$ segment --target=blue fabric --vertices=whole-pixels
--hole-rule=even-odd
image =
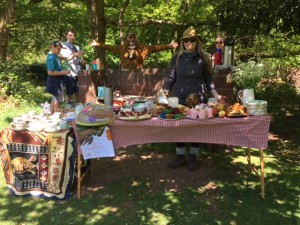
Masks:
[[[179,104],[186,105],[186,99],[189,94],[194,93],[199,97],[200,101],[206,103],[208,98],[208,94],[211,90],[215,88],[212,75],[207,68],[207,64],[203,58],[196,52],[192,53],[183,53],[178,58],[178,54],[175,54],[172,58],[170,65],[170,73],[166,81],[165,89],[170,91],[174,88],[174,92],[175,96],[179,98]]]
[[[62,85],[64,80],[64,76],[52,76],[48,75],[46,86],[46,92],[51,94],[56,97],[57,97],[62,93],[63,93]],[[48,53],[47,58],[47,62],[46,60],[47,66],[47,70],[54,71],[61,71],[62,69],[61,64],[57,55],[50,53]]]

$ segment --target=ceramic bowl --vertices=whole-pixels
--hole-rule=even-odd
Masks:
[[[138,104],[134,104],[133,108],[135,112],[143,112],[144,111],[146,107],[144,103],[136,103]]]

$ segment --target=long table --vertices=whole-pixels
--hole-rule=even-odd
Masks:
[[[247,116],[249,117],[231,118],[217,118],[202,120],[198,120],[184,119],[171,121],[161,120],[156,117],[147,120],[135,122],[127,121],[116,119],[113,123],[109,125],[113,140],[114,149],[127,146],[151,143],[186,142],[195,142],[204,143],[221,144],[246,147],[247,151],[248,168],[249,172],[253,170],[260,176],[262,198],[265,197],[264,176],[264,163],[263,150],[267,149],[268,145],[268,136],[269,128],[272,116],[263,116],[257,117]],[[7,185],[12,192],[19,195],[34,194],[62,199],[69,195],[70,187],[73,181],[74,164],[75,158],[74,138],[71,130],[62,130],[56,133],[20,131],[16,132],[9,129],[6,129],[1,132],[0,139],[0,159],[2,164]],[[81,136],[77,134],[76,125],[73,121],[73,127],[75,131],[75,137],[77,141],[77,174],[78,178],[77,189],[77,195],[80,199],[81,183],[86,174],[82,174],[80,169],[82,159],[80,147],[80,142]],[[255,166],[251,165],[251,149],[258,149],[260,153],[260,174],[255,170]],[[48,172],[47,176],[43,173]]]
[[[263,198],[265,197],[264,174],[264,163],[263,150],[267,149],[268,145],[268,138],[269,128],[272,117],[268,115],[266,116],[252,116],[233,118],[216,118],[201,120],[184,119],[171,121],[167,120],[162,120],[156,117],[146,120],[136,122],[117,120],[109,126],[112,136],[114,148],[116,149],[127,146],[150,143],[187,142],[222,144],[234,146],[247,147],[247,157],[249,174],[252,170],[260,177],[261,187],[261,194]],[[251,162],[251,149],[258,149],[260,154],[260,175],[257,171],[256,168]]]

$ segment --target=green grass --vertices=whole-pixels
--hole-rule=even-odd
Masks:
[[[300,221],[300,128],[299,107],[273,111],[274,120],[271,125],[269,147],[265,154],[265,176],[266,197],[264,200],[260,195],[260,181],[255,175],[248,176],[247,171],[246,153],[243,148],[226,148],[216,154],[205,150],[201,152],[200,167],[196,173],[181,171],[182,176],[167,177],[163,180],[156,177],[164,178],[164,174],[153,176],[139,176],[138,171],[145,165],[150,165],[148,160],[141,160],[144,156],[153,163],[157,162],[149,156],[160,156],[162,163],[166,164],[170,154],[174,154],[173,144],[153,144],[133,147],[121,150],[133,157],[137,157],[141,161],[128,157],[117,163],[109,159],[96,161],[96,173],[97,185],[93,185],[93,181],[88,179],[83,182],[84,189],[91,188],[80,200],[75,197],[65,201],[54,201],[42,199],[16,197],[11,198],[6,186],[2,170],[0,170],[0,225],[7,225],[24,224],[29,225],[41,224],[46,225],[50,224],[63,225],[72,224],[76,225],[103,224],[128,224],[132,225],[145,224],[176,224],[180,225],[193,224],[197,225],[201,224],[260,225],[299,225]],[[117,166],[121,167],[131,164],[133,173],[128,176],[119,176],[115,173],[116,178],[107,182],[102,176]],[[11,109],[9,105],[1,110],[1,129],[7,126],[13,117],[23,110],[28,111],[25,107]],[[167,188],[169,182],[185,182],[189,184],[179,190]],[[252,161],[259,166],[259,156],[258,151],[252,151]],[[105,162],[112,168],[103,168]],[[155,175],[155,167],[151,167]],[[195,182],[191,182],[194,178]]]

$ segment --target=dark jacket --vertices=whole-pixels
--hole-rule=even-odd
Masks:
[[[200,101],[206,103],[208,98],[208,95],[212,89],[215,89],[215,86],[213,82],[213,78],[207,67],[207,64],[203,58],[197,52],[189,53],[185,52],[178,57],[178,54],[176,54],[172,57],[170,65],[170,71],[169,75],[166,80],[165,89],[171,91],[175,85],[174,92],[175,96],[179,98],[179,104],[186,105],[186,99],[189,94],[194,93],[198,96]]]

